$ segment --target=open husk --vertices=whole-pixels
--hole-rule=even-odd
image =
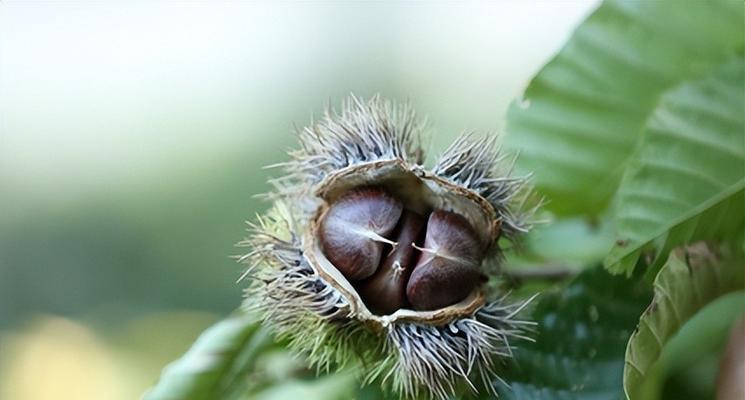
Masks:
[[[509,168],[498,154],[493,137],[476,139],[468,135],[459,138],[429,170],[421,164],[421,150],[416,142],[421,129],[412,111],[375,98],[366,103],[351,97],[341,114],[327,113],[326,118],[299,133],[301,149],[291,153],[292,160],[281,165],[289,175],[273,181],[277,190],[269,197],[275,202],[272,210],[252,225],[251,235],[244,243],[252,249],[242,260],[250,264],[245,276],[250,277],[245,305],[261,310],[266,324],[273,326],[280,335],[288,337],[294,348],[305,353],[321,369],[339,368],[348,364],[363,365],[359,370],[365,382],[380,381],[407,398],[422,397],[447,398],[464,386],[476,392],[479,385],[489,391],[499,379],[492,370],[497,361],[510,355],[509,339],[522,336],[529,323],[516,316],[526,303],[508,304],[505,297],[488,292],[486,285],[478,286],[466,299],[447,307],[432,311],[399,310],[389,315],[376,315],[368,309],[350,282],[325,257],[319,245],[318,226],[329,206],[340,196],[357,187],[373,185],[385,188],[414,211],[445,210],[460,214],[471,223],[488,252],[482,267],[491,276],[498,274],[501,252],[498,239],[513,240],[529,228],[528,215],[520,201],[525,195],[522,179],[509,177]]]

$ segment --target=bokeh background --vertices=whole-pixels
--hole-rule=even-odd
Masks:
[[[245,222],[267,205],[252,196],[267,191],[266,178],[275,172],[261,167],[285,159],[284,152],[293,146],[293,126],[302,127],[328,103],[336,105],[351,92],[365,97],[378,93],[390,98],[409,101],[429,122],[432,152],[440,151],[461,131],[500,132],[508,103],[520,93],[530,78],[560,48],[576,25],[598,4],[593,0],[555,2],[519,1],[456,3],[241,2],[38,2],[0,1],[0,400],[134,399],[155,382],[162,366],[182,353],[202,330],[240,304],[239,266],[229,257],[243,251],[233,246],[244,236]]]

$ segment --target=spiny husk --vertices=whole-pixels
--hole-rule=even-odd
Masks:
[[[246,304],[263,312],[266,323],[291,339],[292,346],[308,354],[320,369],[342,366],[351,359],[361,359],[363,378],[368,382],[379,379],[407,398],[421,396],[445,399],[463,384],[476,391],[475,377],[482,381],[488,390],[497,379],[492,370],[495,360],[510,354],[509,338],[524,337],[523,332],[531,323],[518,319],[517,314],[527,303],[508,305],[504,297],[488,300],[483,288],[479,288],[461,303],[431,312],[400,310],[390,316],[376,316],[368,310],[351,285],[325,258],[317,243],[316,225],[329,203],[349,189],[362,185],[377,184],[395,192],[408,206],[454,210],[469,219],[484,242],[494,248],[490,255],[496,259],[500,253],[497,242],[501,232],[509,240],[529,228],[527,215],[512,207],[523,191],[523,180],[505,177],[505,171],[497,171],[504,158],[496,156],[494,138],[476,139],[467,135],[458,140],[440,159],[431,171],[423,167],[417,138],[421,128],[410,108],[395,106],[376,97],[366,103],[352,97],[345,105],[341,114],[326,113],[326,118],[299,133],[301,149],[291,153],[292,160],[281,165],[289,175],[273,181],[278,190],[270,197],[276,202],[273,211],[253,224],[251,237],[244,242],[252,251],[242,258],[251,265],[245,274],[252,278],[246,293]]]

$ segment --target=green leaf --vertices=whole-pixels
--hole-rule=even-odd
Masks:
[[[723,262],[714,255],[709,248],[702,244],[698,244],[687,249],[673,252],[664,266],[660,271],[654,282],[654,298],[640,319],[637,329],[631,337],[627,345],[624,373],[624,389],[629,399],[640,398],[640,390],[650,368],[658,358],[664,345],[689,319],[705,306],[725,294],[745,289],[745,270],[742,266],[742,259],[738,257]]]
[[[743,27],[744,13],[741,1],[684,2],[675,0],[653,1],[612,1],[605,2],[576,29],[568,43],[539,73],[530,83],[521,99],[513,103],[508,111],[506,147],[519,153],[517,168],[520,172],[533,174],[536,188],[549,199],[548,209],[564,215],[597,215],[608,206],[624,174],[626,163],[633,154],[647,120],[655,109],[662,94],[679,83],[703,76],[744,47]]]
[[[356,376],[352,373],[346,372],[326,375],[310,380],[290,380],[277,385],[272,386],[250,398],[257,400],[286,400],[291,399],[314,400],[346,400],[354,397],[358,385]]]
[[[610,275],[600,265],[582,273],[568,286],[562,290],[541,296],[532,317],[538,324],[535,342],[520,343],[514,351],[514,362],[506,367],[502,377],[511,387],[502,386],[499,391],[500,399],[509,400],[559,399],[564,400],[617,400],[623,395],[622,382],[624,348],[638,318],[651,297],[649,285],[639,280],[632,280]]]
[[[205,331],[182,357],[166,367],[158,383],[144,396],[144,400],[203,400],[236,398],[241,395],[246,375],[253,365],[258,354],[274,345],[271,335],[262,327],[254,316],[241,313],[237,314],[219,322]]]
[[[647,123],[639,150],[630,163],[625,177],[618,190],[617,227],[620,240],[606,259],[606,265],[614,272],[630,272],[630,268],[619,265],[621,260],[658,238],[658,259],[664,260],[668,252],[674,247],[700,239],[720,239],[728,236],[745,223],[745,213],[742,206],[745,202],[745,118],[743,112],[745,108],[745,65],[742,56],[737,56],[699,80],[684,83],[664,95]],[[633,267],[636,259],[632,257],[626,265]]]

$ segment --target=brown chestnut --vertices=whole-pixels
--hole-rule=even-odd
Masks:
[[[406,292],[408,300],[416,310],[433,310],[454,304],[466,298],[485,278],[480,270],[480,266],[484,250],[474,229],[465,218],[455,213],[444,211],[434,211],[429,217],[424,246],[421,250],[422,254],[413,271],[407,285]]]
[[[357,288],[366,305],[375,313],[379,315],[390,314],[406,306],[407,302],[406,295],[406,285],[417,258],[419,251],[413,246],[423,234],[426,221],[425,217],[411,211],[405,210],[393,235],[398,243],[385,258],[375,274],[360,283]]]
[[[321,247],[327,259],[350,281],[358,281],[369,277],[375,273],[381,260],[384,244],[396,245],[393,241],[386,238],[395,228],[403,210],[402,203],[380,188],[365,187],[350,191],[332,203],[321,223],[319,232]]]

